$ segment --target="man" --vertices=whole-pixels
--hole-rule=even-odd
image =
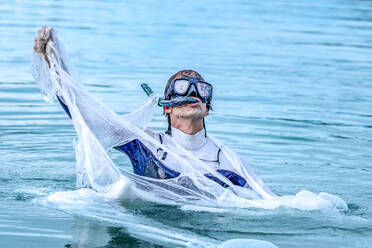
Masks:
[[[177,106],[171,104],[163,108],[168,120],[168,128],[166,132],[157,133],[145,128],[143,135],[135,135],[136,123],[126,124],[115,119],[119,119],[113,114],[108,119],[105,114],[102,118],[92,105],[98,109],[102,108],[99,103],[82,91],[80,86],[76,87],[67,83],[70,73],[63,58],[56,59],[58,55],[58,43],[55,47],[47,42],[57,40],[51,28],[47,29],[44,27],[35,39],[34,51],[42,54],[50,69],[54,69],[53,74],[57,79],[53,81],[56,85],[53,89],[58,100],[70,118],[81,118],[84,127],[77,127],[75,122],[75,129],[87,128],[92,131],[95,137],[103,144],[107,137],[133,137],[124,139],[112,147],[126,154],[132,162],[134,173],[141,176],[159,179],[172,179],[183,175],[183,184],[194,188],[197,187],[186,178],[193,173],[204,175],[205,180],[212,180],[224,187],[236,186],[248,189],[253,193],[249,194],[249,198],[270,198],[274,195],[255,174],[250,166],[242,162],[238,156],[229,149],[218,144],[207,135],[204,119],[208,114],[211,108],[213,88],[211,84],[207,83],[198,72],[191,70],[182,70],[173,75],[169,80],[164,91],[164,99],[172,102],[186,97],[194,99],[194,103],[183,103],[179,101]],[[83,169],[78,179],[80,187],[92,187],[92,181]],[[66,72],[66,83],[60,76]],[[59,72],[56,68],[60,68]]]
[[[191,70],[181,70],[173,75],[168,81],[164,91],[164,98],[169,99],[176,98],[180,96],[188,96],[197,100],[198,102],[175,107],[164,107],[164,112],[167,116],[168,122],[168,129],[164,134],[160,134],[160,138],[167,146],[171,146],[174,141],[193,154],[193,156],[203,161],[211,168],[217,171],[226,177],[235,185],[242,186],[247,186],[245,179],[236,172],[234,170],[221,152],[221,150],[207,135],[204,119],[208,115],[211,108],[212,94],[212,85],[206,82],[198,72]],[[227,186],[215,178],[208,175],[206,177],[216,180],[221,184]],[[175,150],[182,156],[182,152]]]

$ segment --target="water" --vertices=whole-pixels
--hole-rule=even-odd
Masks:
[[[372,4],[368,1],[285,1],[281,2],[243,1],[178,2],[168,1],[105,2],[83,1],[0,1],[0,215],[0,247],[70,247],[78,243],[82,247],[102,247],[213,246],[225,240],[236,238],[249,238],[269,241],[281,247],[372,247],[372,210],[371,156],[372,152],[372,45]],[[338,195],[348,203],[349,211],[330,210],[304,211],[284,207],[274,210],[250,209],[199,209],[192,206],[179,207],[158,205],[142,202],[112,203],[86,195],[61,195],[68,203],[47,201],[48,196],[75,188],[74,152],[72,142],[75,135],[70,122],[57,104],[49,105],[44,102],[30,74],[30,60],[35,32],[42,25],[53,25],[68,51],[82,82],[93,94],[119,113],[126,113],[143,103],[147,99],[138,84],[148,82],[157,92],[161,92],[169,76],[180,69],[195,69],[215,86],[213,111],[206,121],[208,133],[221,140],[251,162],[258,173],[274,192],[281,195],[294,194],[303,189],[318,193],[322,191]],[[159,110],[150,127],[158,131],[164,130],[167,124]],[[113,153],[114,160],[124,167],[130,166],[129,162],[118,153]]]

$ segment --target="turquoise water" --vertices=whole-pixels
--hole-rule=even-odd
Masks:
[[[0,1],[0,247],[72,247],[129,247],[184,246],[189,242],[204,246],[235,238],[247,238],[267,240],[281,247],[372,247],[372,160],[372,3],[368,1],[319,1],[200,1],[137,1],[133,2],[57,1]],[[84,85],[98,98],[120,113],[126,113],[143,103],[147,99],[139,86],[141,82],[148,82],[157,92],[161,92],[169,76],[180,69],[195,69],[215,86],[213,112],[206,121],[209,134],[221,140],[251,162],[258,173],[274,192],[280,195],[295,194],[303,189],[334,194],[345,200],[349,207],[347,211],[328,210],[302,211],[284,207],[274,210],[250,209],[231,209],[224,211],[194,211],[188,207],[171,207],[140,202],[121,204],[104,202],[75,209],[46,203],[44,198],[56,192],[75,189],[75,160],[72,142],[75,136],[71,123],[58,105],[45,103],[30,73],[30,63],[34,35],[41,25],[53,25],[58,32]],[[166,122],[159,109],[151,125],[153,129],[160,131],[166,129]],[[123,167],[131,166],[121,155],[113,152],[114,159]],[[165,239],[167,235],[178,238],[178,242]]]

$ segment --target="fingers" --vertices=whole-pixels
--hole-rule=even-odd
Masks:
[[[49,27],[43,26],[42,28],[37,31],[37,35],[34,40],[35,41],[34,48],[33,46],[34,51],[38,53],[42,53],[44,56],[44,58],[50,68],[50,63],[48,58],[46,49],[49,41],[52,40],[52,36],[51,36],[53,29],[53,27]]]
[[[37,31],[37,35],[34,40],[35,40],[34,51],[40,53],[44,53],[45,56],[46,46],[49,40],[51,40],[51,32],[52,34],[53,27],[49,27],[43,26],[42,28]]]
[[[52,29],[52,27],[48,27],[44,26],[39,30],[38,29],[38,34],[37,38],[39,38],[41,40],[48,41],[48,40],[50,37]]]

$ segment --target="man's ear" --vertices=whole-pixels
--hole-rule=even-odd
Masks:
[[[163,109],[164,113],[169,114],[172,112],[172,107],[163,107]]]

